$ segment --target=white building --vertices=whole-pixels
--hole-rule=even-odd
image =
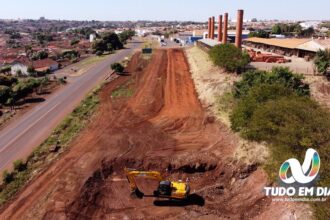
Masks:
[[[53,71],[55,71],[59,69],[59,64],[55,61],[51,59],[47,58],[42,60],[38,60],[31,62],[26,61],[24,62],[19,62],[19,61],[12,64],[11,69],[11,74],[14,75],[15,75],[20,71],[22,75],[29,75],[28,71],[28,67],[31,66],[33,67],[36,72]]]
[[[96,37],[96,35],[94,34],[90,34],[89,39],[91,43],[95,41]]]
[[[11,74],[14,75],[15,75],[20,71],[22,75],[26,75],[27,77],[28,73],[28,70],[27,72],[28,66],[22,63],[18,62],[13,64],[12,63],[11,70]]]
[[[300,23],[300,26],[304,29],[312,28],[316,29],[320,24],[322,22],[318,21],[308,21]]]

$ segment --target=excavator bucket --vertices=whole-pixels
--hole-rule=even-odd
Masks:
[[[143,191],[142,193],[138,188],[136,190],[131,192],[131,198],[136,199],[143,199],[144,195]]]

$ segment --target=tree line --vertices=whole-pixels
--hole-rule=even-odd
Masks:
[[[9,76],[2,74],[0,74],[0,104],[9,106],[13,107],[19,100],[23,99],[34,92],[44,87],[49,84],[49,80],[47,77],[39,78],[32,78],[18,79],[17,77]]]
[[[93,52],[97,54],[97,55],[101,55],[105,52],[112,52],[115,50],[122,49],[124,44],[135,35],[135,31],[131,30],[126,30],[121,33],[117,35],[116,33],[112,32],[107,32],[100,35],[99,37],[92,45]]]

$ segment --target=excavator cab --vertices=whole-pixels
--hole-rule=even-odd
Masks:
[[[125,169],[125,172],[130,185],[131,191],[134,194],[139,198],[142,198],[144,194],[138,189],[135,179],[135,177],[142,177],[155,179],[159,181],[159,185],[157,189],[153,192],[155,197],[159,197],[173,199],[186,199],[188,196],[190,192],[190,188],[188,184],[181,182],[172,182],[168,180],[164,180],[160,173],[156,171],[140,171],[129,169]]]
[[[188,184],[181,182],[172,182],[167,180],[165,181],[161,181],[159,185],[158,190],[154,192],[155,197],[156,196],[163,197],[167,197],[177,199],[186,199],[190,192],[190,188]]]
[[[171,183],[170,181],[161,181],[159,185],[158,190],[153,193],[156,195],[171,196],[172,192]]]

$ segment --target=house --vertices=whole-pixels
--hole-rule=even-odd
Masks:
[[[22,75],[28,75],[28,65],[27,65],[24,63],[19,61],[15,61],[11,66],[11,73],[12,75],[16,75],[19,72],[21,72]]]
[[[91,43],[95,41],[96,39],[96,34],[90,34],[89,39],[90,44]]]
[[[11,71],[12,75],[18,74],[16,73],[19,71],[20,71],[22,75],[29,75],[28,69],[31,65],[36,72],[55,71],[59,69],[59,64],[55,61],[51,59],[47,58],[47,59],[33,61],[23,60],[19,60],[13,63],[12,66]]]
[[[48,70],[52,72],[58,70],[59,68],[59,63],[51,59],[47,58],[42,60],[33,61],[32,65],[35,70],[35,71],[40,72],[46,71]]]

